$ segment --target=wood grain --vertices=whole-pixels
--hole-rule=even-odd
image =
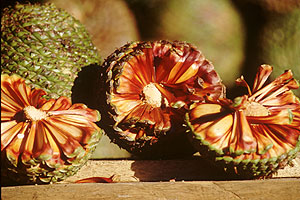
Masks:
[[[284,179],[254,180],[250,181],[208,181],[186,182],[146,182],[124,183],[95,183],[73,184],[57,184],[47,185],[29,186],[7,187],[1,188],[2,196],[2,200],[31,199],[40,200],[38,199],[48,200],[73,199],[71,200],[88,199],[136,199],[149,200],[147,199],[162,200],[176,200],[203,199],[208,200],[212,199],[217,200],[224,200],[228,199],[232,200],[239,199],[269,199],[292,200],[300,199],[300,179],[294,178],[286,178]]]
[[[120,176],[120,182],[157,181],[170,181],[168,180],[184,181],[227,180],[231,178],[225,175],[223,171],[206,162],[198,157],[196,156],[190,159],[172,160],[89,160],[87,164],[80,169],[78,173],[62,182],[63,183],[72,183],[80,179],[91,177],[109,177],[115,174],[116,175]],[[293,166],[287,166],[283,169],[279,170],[278,173],[273,176],[275,178],[285,178],[289,177],[300,178],[300,153],[297,158],[293,160]]]
[[[160,200],[203,199],[207,200],[214,199],[263,199],[298,200],[300,196],[300,153],[297,158],[293,161],[293,166],[288,166],[277,173],[273,178],[262,180],[231,180],[224,176],[223,172],[197,157],[179,160],[89,160],[86,166],[80,169],[78,173],[62,182],[56,184],[6,187],[1,187],[1,200],[30,199],[53,199],[57,200],[62,199],[70,199],[75,200],[84,199],[141,199],[145,200],[149,199]],[[92,177],[109,177],[114,174],[121,178],[116,183],[87,183],[75,184],[76,180]]]

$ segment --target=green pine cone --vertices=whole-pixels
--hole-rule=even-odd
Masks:
[[[16,4],[14,7],[10,6],[4,9],[2,13],[1,22],[1,73],[11,74],[15,73],[23,77],[33,87],[38,87],[43,89],[48,93],[48,97],[55,98],[61,96],[71,97],[71,91],[74,81],[82,67],[101,62],[98,52],[84,26],[77,20],[64,10],[56,8],[53,4]]]

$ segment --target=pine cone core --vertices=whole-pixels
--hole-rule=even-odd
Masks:
[[[48,116],[46,112],[36,108],[33,106],[28,106],[23,109],[24,113],[26,119],[33,121],[36,121],[41,120],[47,117]]]
[[[145,102],[155,108],[160,107],[162,103],[162,95],[160,91],[157,88],[154,83],[149,83],[151,84],[146,85],[143,89],[144,98]]]
[[[265,107],[259,103],[255,102],[249,102],[247,101],[244,106],[246,108],[243,111],[246,116],[268,116],[269,114],[269,110]]]

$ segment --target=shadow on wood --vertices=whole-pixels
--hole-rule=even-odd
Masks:
[[[131,166],[131,170],[134,171],[134,176],[141,181],[168,181],[172,180],[181,181],[188,181],[211,180],[225,180],[230,179],[223,170],[219,168],[196,156],[188,159],[176,160],[135,160]]]

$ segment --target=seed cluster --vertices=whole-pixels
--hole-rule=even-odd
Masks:
[[[33,106],[28,106],[23,109],[25,116],[25,117],[27,120],[36,121],[44,119],[49,115],[46,112],[36,108]]]
[[[161,93],[156,87],[154,83],[151,83],[147,85],[143,88],[144,99],[145,97],[145,102],[155,108],[160,107],[161,107],[162,101],[162,97]]]

